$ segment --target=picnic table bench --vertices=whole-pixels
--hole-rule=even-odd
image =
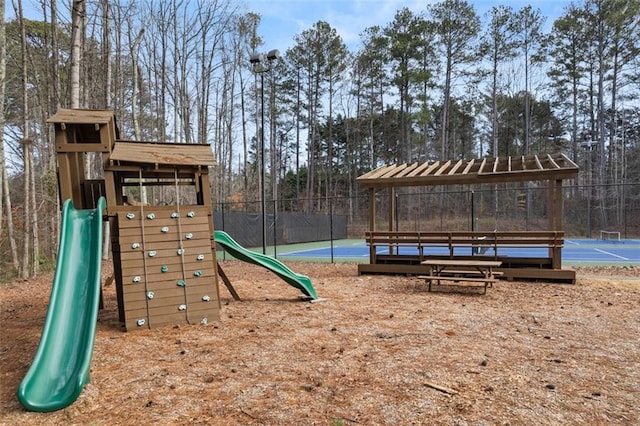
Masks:
[[[426,267],[428,274],[418,276],[418,278],[423,279],[428,283],[428,290],[431,291],[431,285],[434,280],[438,286],[443,281],[479,283],[483,284],[483,294],[486,294],[486,288],[496,282],[498,277],[501,273],[493,270],[502,264],[502,261],[492,260],[445,259],[428,259],[419,263]]]

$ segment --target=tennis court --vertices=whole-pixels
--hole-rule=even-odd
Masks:
[[[631,265],[640,264],[640,240],[634,239],[619,240],[579,239],[566,239],[562,254],[563,265],[593,265],[600,264],[623,265]],[[277,247],[277,256],[285,259],[309,261],[313,260],[326,261],[332,258],[333,251],[333,261],[347,261],[365,263],[369,261],[369,249],[363,240],[337,240],[332,243],[328,241]],[[499,247],[500,255],[519,257],[545,257],[549,254],[547,248],[528,247],[524,248]],[[448,247],[431,247],[424,250],[425,255],[449,255]],[[400,247],[400,254],[417,254],[417,250],[410,247]],[[454,255],[470,255],[470,247],[455,249]],[[485,254],[493,254],[492,249],[488,248]],[[384,253],[386,249],[381,249],[380,253]]]

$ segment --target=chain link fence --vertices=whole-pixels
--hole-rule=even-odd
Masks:
[[[490,231],[545,230],[549,228],[547,210],[549,204],[547,186],[540,183],[525,182],[520,184],[485,185],[458,187],[441,187],[399,188],[394,192],[395,202],[391,204],[387,190],[376,191],[376,230],[392,229],[402,231],[459,231],[463,230]],[[302,199],[266,200],[264,214],[260,202],[214,203],[214,222],[216,229],[226,230],[241,244],[251,247],[261,246],[263,237],[262,221],[264,220],[265,244],[271,246],[314,241],[326,241],[347,238],[362,239],[369,228],[369,206],[368,193],[364,191],[353,197],[323,197]],[[599,238],[610,233],[619,233],[621,239],[640,238],[640,183],[588,186],[568,185],[563,188],[564,196],[563,224],[566,238]],[[395,204],[395,210],[391,216],[389,209]],[[395,221],[390,228],[389,218]]]

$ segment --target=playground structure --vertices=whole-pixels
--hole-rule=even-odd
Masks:
[[[128,331],[166,324],[203,323],[219,318],[220,306],[218,280],[219,275],[235,299],[240,299],[216,260],[216,242],[240,259],[269,269],[312,299],[318,298],[309,279],[294,273],[278,261],[244,249],[225,233],[218,231],[214,234],[212,203],[208,169],[216,163],[210,145],[124,141],[120,139],[112,110],[61,109],[47,120],[54,124],[59,167],[59,185],[62,200],[71,199],[78,209],[94,209],[100,196],[106,197],[106,215],[110,223],[114,270],[120,320]],[[101,153],[104,176],[103,180],[84,180],[84,157],[85,153]]]
[[[464,160],[454,160],[384,166],[358,177],[357,182],[369,190],[369,229],[364,236],[370,250],[369,263],[357,265],[359,273],[420,274],[424,273],[423,261],[434,258],[463,260],[468,259],[501,261],[501,266],[495,270],[505,279],[539,279],[575,283],[575,270],[562,268],[562,249],[564,242],[564,233],[562,229],[563,201],[562,180],[577,178],[578,166],[562,153],[541,156],[535,155]],[[464,185],[491,184],[548,180],[547,197],[548,229],[536,231],[451,231],[447,232],[419,231],[406,232],[395,229],[395,188],[446,185]],[[376,230],[376,194],[377,190],[387,190],[389,209],[388,230]],[[521,256],[510,256],[500,253],[503,248],[528,248],[545,249],[548,255],[539,257]],[[431,247],[447,247],[448,255],[437,256],[424,253]]]
[[[208,166],[214,165],[215,161],[209,145],[134,142],[119,140],[113,110],[79,110],[61,109],[47,120],[54,124],[59,168],[59,185],[62,200],[71,199],[76,207],[82,209],[94,209],[99,196],[106,197],[106,215],[110,223],[114,270],[120,320],[128,331],[166,324],[203,323],[218,319],[220,307],[215,250]],[[104,180],[84,180],[84,157],[85,153],[101,153]],[[156,201],[160,194],[170,194],[171,201]]]
[[[216,242],[241,260],[265,267],[299,290],[309,299],[318,299],[309,277],[293,272],[277,260],[246,250],[221,230],[214,233],[211,194],[208,167],[215,164],[210,145],[120,141],[113,111],[61,109],[47,121],[55,125],[55,142],[58,159],[58,183],[63,206],[60,242],[50,301],[40,342],[32,363],[18,389],[17,396],[23,406],[32,411],[48,412],[63,408],[75,401],[89,377],[98,311],[102,296],[101,278],[103,227],[103,219],[109,220],[119,318],[126,331],[144,329],[162,325],[205,324],[220,317],[219,274],[235,300],[240,298],[217,262]],[[100,155],[104,179],[85,180],[85,155]]]

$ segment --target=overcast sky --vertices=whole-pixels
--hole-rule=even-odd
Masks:
[[[320,20],[328,22],[339,34],[351,50],[356,50],[360,47],[359,36],[364,29],[376,25],[384,26],[392,21],[397,10],[407,7],[415,13],[424,12],[428,4],[437,2],[430,0],[245,0],[238,3],[244,4],[247,10],[262,15],[262,23],[259,29],[259,34],[265,42],[264,50],[278,49],[283,53],[294,44],[294,37]],[[509,5],[516,11],[529,4],[535,9],[539,8],[543,16],[548,17],[544,28],[549,29],[555,19],[562,14],[564,8],[570,4],[570,0],[506,0],[501,2],[485,0],[469,0],[481,17],[493,7],[501,4]]]

